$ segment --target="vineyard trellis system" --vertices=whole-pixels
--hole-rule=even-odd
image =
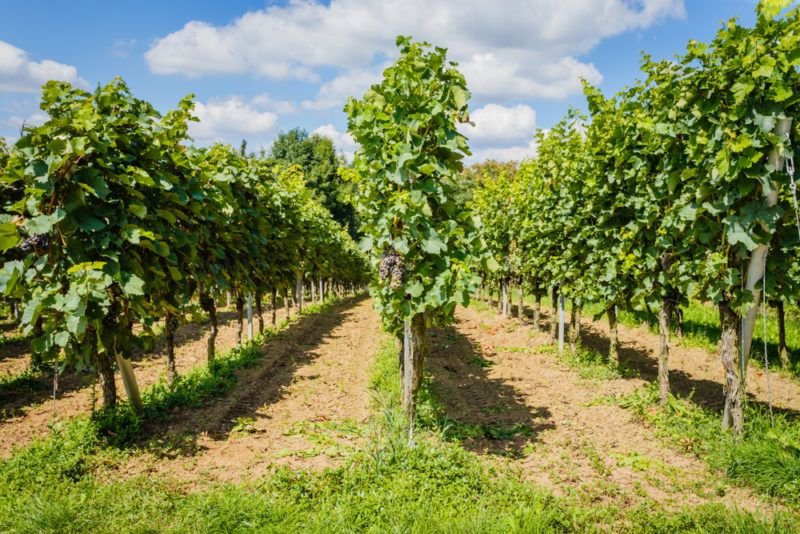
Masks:
[[[148,102],[135,98],[120,78],[90,94],[63,82],[48,82],[44,88],[41,106],[49,118],[42,126],[28,127],[13,147],[0,146],[0,192],[3,198],[0,207],[0,293],[19,310],[22,333],[33,335],[31,345],[37,366],[48,362],[96,369],[101,379],[105,407],[114,406],[117,400],[113,361],[119,367],[131,404],[142,409],[129,356],[139,341],[134,324],[151,333],[156,321],[163,319],[169,379],[177,378],[173,336],[189,303],[197,301],[208,316],[211,327],[207,352],[212,361],[218,328],[217,303],[226,294],[233,297],[237,312],[239,341],[242,337],[244,304],[247,300],[249,334],[252,339],[253,302],[263,331],[262,294],[272,294],[274,325],[276,294],[281,291],[288,307],[291,290],[299,307],[306,284],[320,284],[320,293],[364,286],[370,268],[357,246],[305,185],[301,167],[278,166],[223,145],[200,148],[191,145],[186,124],[193,119],[191,96],[181,101],[178,107],[162,116]]]
[[[763,300],[780,303],[780,324],[783,329],[783,303],[798,301],[798,235],[794,177],[783,165],[792,158],[791,139],[798,139],[798,122],[792,120],[800,110],[800,14],[796,7],[781,15],[788,2],[761,2],[755,27],[747,28],[732,20],[724,26],[710,44],[691,41],[686,53],[674,61],[654,61],[646,56],[642,63],[643,79],[610,98],[585,83],[588,115],[573,111],[547,132],[537,132],[537,156],[523,163],[513,179],[505,174],[485,177],[471,204],[484,223],[487,242],[501,270],[481,273],[486,283],[498,283],[504,297],[512,280],[534,295],[536,302],[551,288],[553,305],[565,297],[572,299],[574,331],[578,328],[581,307],[587,302],[600,303],[609,319],[611,362],[618,362],[617,308],[633,308],[657,315],[660,335],[658,374],[662,404],[670,392],[668,366],[671,321],[680,318],[680,306],[695,298],[712,303],[718,308],[721,326],[720,355],[725,374],[725,402],[722,424],[738,435],[743,431],[746,373],[756,316]],[[780,357],[788,364],[783,330]],[[557,311],[553,312],[551,343],[555,335]]]

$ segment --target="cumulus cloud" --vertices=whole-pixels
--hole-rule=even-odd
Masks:
[[[0,40],[0,93],[38,92],[41,85],[50,80],[58,80],[70,82],[74,84],[86,87],[88,83],[78,76],[77,69],[73,66],[63,64],[50,60],[32,61],[26,51]]]
[[[496,147],[480,148],[473,150],[473,155],[466,160],[469,162],[478,162],[490,159],[498,161],[522,161],[536,155],[537,151],[537,146],[535,140],[532,140],[524,145],[505,147]]]
[[[337,152],[343,154],[347,162],[352,161],[354,154],[358,147],[358,145],[349,133],[345,132],[340,132],[333,124],[325,124],[313,130],[311,134],[318,134],[332,139]]]
[[[295,104],[289,101],[276,99],[265,93],[256,96],[252,98],[252,103],[258,108],[275,112],[279,114],[290,114],[297,111]]]
[[[635,29],[645,28],[663,19],[686,16],[682,0],[506,0],[500,4],[481,0],[445,0],[431,4],[422,0],[332,0],[328,3],[303,0],[295,0],[284,6],[270,6],[262,10],[249,12],[222,27],[195,20],[157,41],[145,55],[150,68],[154,73],[196,76],[224,73],[253,75],[282,79],[290,78],[314,81],[322,68],[338,68],[342,75],[321,87],[319,97],[305,104],[308,109],[321,109],[344,103],[342,95],[363,86],[369,71],[359,72],[366,65],[372,66],[395,54],[394,37],[400,33],[450,48],[451,57],[460,63],[472,90],[482,98],[561,98],[580,90],[579,77],[597,83],[603,78],[594,66],[576,59],[604,38]]]
[[[342,106],[349,96],[359,97],[372,85],[380,82],[382,69],[351,69],[320,86],[317,96],[314,100],[306,100],[302,102],[303,109],[322,110]]]
[[[475,110],[471,114],[472,125],[468,124],[463,125],[459,128],[468,138],[473,154],[467,161],[473,162],[491,159],[502,161],[514,160],[518,161],[535,155],[535,143],[533,139],[536,128],[536,111],[528,105],[521,104],[510,106],[505,106],[497,104],[489,104]]]
[[[237,96],[222,99],[212,100],[206,103],[197,102],[195,106],[195,114],[200,122],[190,124],[189,134],[201,143],[218,141],[229,142],[236,142],[243,137],[250,136],[262,136],[272,132],[277,124],[278,114],[268,111],[260,111]]]
[[[530,106],[519,104],[512,107],[508,107],[496,104],[489,104],[472,112],[470,118],[474,125],[466,124],[461,128],[463,133],[471,140],[518,140],[532,137],[536,127],[536,113]]]

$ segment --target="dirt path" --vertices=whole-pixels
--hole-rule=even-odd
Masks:
[[[560,363],[552,352],[536,348],[544,345],[546,335],[517,320],[506,320],[491,311],[481,311],[472,308],[458,310],[454,327],[432,331],[430,368],[438,395],[451,419],[481,426],[497,439],[469,438],[464,441],[465,447],[493,458],[560,495],[575,495],[587,502],[636,506],[649,497],[670,508],[709,502],[721,502],[744,509],[761,508],[761,499],[747,491],[727,485],[699,459],[670,450],[628,411],[614,404],[596,402],[605,397],[627,393],[645,383],[644,379],[585,380],[574,370]],[[626,333],[622,336],[625,343],[636,333]]]
[[[51,423],[91,412],[93,397],[92,378],[87,374],[70,373],[59,380],[59,392],[54,412],[52,397],[52,385],[41,379],[22,382],[19,392],[11,391],[0,405],[2,412],[0,419],[0,459],[9,456],[13,450],[24,446],[37,437],[47,435]],[[209,324],[187,324],[181,326],[176,333],[176,363],[180,374],[206,362],[207,337],[209,332]],[[134,360],[133,364],[140,390],[156,382],[167,371],[160,343],[154,352]],[[220,327],[215,346],[218,352],[224,352],[236,345],[237,325],[233,311],[224,311],[219,314]],[[19,347],[6,347],[3,372],[21,373],[28,364],[29,357],[26,342]],[[121,398],[126,397],[119,373],[117,374],[117,391]],[[285,309],[278,310],[278,322],[285,318]],[[98,405],[102,401],[99,386],[96,391]],[[271,318],[266,311],[264,315],[267,327]]]
[[[196,487],[208,482],[254,480],[265,474],[273,465],[289,465],[294,467],[321,468],[335,465],[364,439],[364,425],[370,414],[371,396],[368,387],[370,365],[381,339],[379,318],[368,299],[343,301],[324,313],[303,319],[269,341],[264,347],[265,359],[258,367],[238,372],[239,381],[231,393],[202,409],[182,411],[173,418],[173,423],[160,430],[160,443],[142,454],[135,455],[122,470],[124,476],[148,473],[161,473]]]

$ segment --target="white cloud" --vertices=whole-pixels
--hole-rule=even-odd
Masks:
[[[469,162],[478,162],[490,159],[500,161],[520,161],[535,156],[537,152],[537,145],[535,140],[531,140],[528,144],[508,147],[492,147],[473,150],[473,155],[466,160]]]
[[[212,100],[206,103],[197,102],[195,106],[195,115],[200,119],[199,123],[190,123],[190,135],[200,142],[210,142],[219,141],[236,142],[245,136],[262,136],[273,131],[277,123],[278,115],[268,111],[259,111],[250,104],[237,97],[233,96],[222,99]]]
[[[6,123],[10,126],[18,129],[24,126],[38,126],[46,122],[49,118],[48,114],[41,112],[35,112],[25,117],[20,117],[15,115],[9,116]]]
[[[525,57],[521,54],[506,54],[501,56],[492,53],[474,55],[461,65],[461,69],[467,79],[470,89],[477,95],[489,95],[495,98],[512,98],[517,97],[534,99],[538,98],[559,99],[581,91],[581,79],[585,79],[593,84],[599,84],[603,78],[600,72],[590,63],[582,63],[571,57],[566,57],[556,62],[547,59],[535,60]],[[535,74],[530,67],[532,61],[536,61]]]
[[[488,159],[503,161],[515,160],[519,161],[535,154],[535,143],[534,138],[536,127],[536,112],[531,107],[523,104],[512,106],[505,106],[497,104],[489,104],[472,112],[471,119],[474,125],[463,125],[460,129],[469,139],[473,155],[467,159],[471,162],[482,161]]]
[[[45,60],[38,62],[30,60],[28,55],[25,51],[6,42],[0,40],[0,94],[19,92],[38,92],[41,85],[50,80],[58,80],[70,82],[77,85],[87,87],[87,82],[78,76],[77,69],[73,66],[63,64],[50,60]]]
[[[314,134],[318,134],[332,139],[337,152],[343,154],[347,161],[352,161],[355,152],[358,147],[358,145],[349,133],[345,132],[340,132],[333,124],[325,124],[315,129],[310,133]]]
[[[451,57],[460,63],[470,86],[477,96],[493,99],[524,98],[561,98],[580,90],[579,76],[598,84],[602,77],[594,66],[576,59],[604,38],[635,29],[645,28],[663,19],[685,16],[683,0],[509,0],[494,2],[479,0],[444,0],[432,4],[423,0],[331,0],[328,4],[305,0],[292,0],[287,6],[273,6],[247,13],[223,27],[197,21],[188,22],[183,28],[156,41],[145,56],[150,68],[154,73],[196,76],[222,73],[255,75],[281,79],[290,78],[314,81],[322,68],[339,68],[342,75],[323,85],[317,98],[304,104],[310,109],[322,109],[344,104],[342,96],[363,86],[369,70],[358,71],[395,55],[394,37],[399,34],[412,36],[449,48]]]
[[[516,140],[532,138],[536,127],[536,113],[530,106],[519,104],[512,107],[508,107],[496,104],[489,104],[472,112],[470,118],[474,125],[464,125],[461,130],[471,140]]]
[[[304,109],[320,110],[343,106],[349,96],[359,97],[373,84],[380,82],[382,69],[351,69],[323,84],[318,91],[317,98],[313,100],[307,100],[302,103]]]
[[[268,94],[264,93],[256,96],[252,98],[253,105],[261,109],[275,112],[279,114],[288,114],[295,113],[297,109],[294,103],[284,100],[279,100],[274,98]]]

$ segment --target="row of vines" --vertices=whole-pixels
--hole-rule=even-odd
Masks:
[[[800,139],[797,117],[800,110],[800,10],[783,11],[787,2],[761,2],[755,27],[745,27],[731,19],[709,44],[691,41],[686,52],[673,61],[642,60],[642,79],[610,98],[586,83],[587,116],[573,110],[550,130],[537,132],[538,155],[522,164],[516,173],[502,172],[485,180],[474,195],[473,206],[486,225],[485,236],[500,270],[482,273],[485,281],[507,293],[510,282],[521,285],[540,303],[543,295],[571,299],[577,322],[584,303],[598,303],[606,310],[611,333],[610,359],[617,360],[616,316],[619,308],[643,310],[658,316],[661,342],[659,372],[661,400],[668,401],[670,325],[690,298],[712,303],[718,308],[721,325],[720,355],[725,374],[724,427],[740,433],[743,427],[746,373],[756,313],[768,300],[778,306],[781,318],[784,303],[795,304],[800,296],[799,235],[792,160],[792,140]]]
[[[41,107],[49,119],[41,126],[25,128],[16,144],[0,148],[0,295],[20,311],[20,328],[29,337],[37,363],[94,368],[100,376],[106,407],[117,402],[114,374],[115,361],[134,406],[139,395],[129,359],[143,332],[151,332],[158,321],[164,324],[169,375],[177,377],[171,341],[177,324],[190,305],[198,303],[211,322],[207,358],[213,360],[219,300],[233,297],[238,312],[240,340],[245,299],[254,299],[260,317],[263,295],[271,295],[273,311],[279,294],[301,293],[306,284],[341,288],[362,286],[368,278],[369,265],[355,243],[306,185],[300,166],[277,165],[222,144],[205,148],[193,147],[187,131],[194,104],[189,96],[176,109],[162,115],[149,103],[135,97],[120,79],[90,93],[57,81],[44,85]]]

